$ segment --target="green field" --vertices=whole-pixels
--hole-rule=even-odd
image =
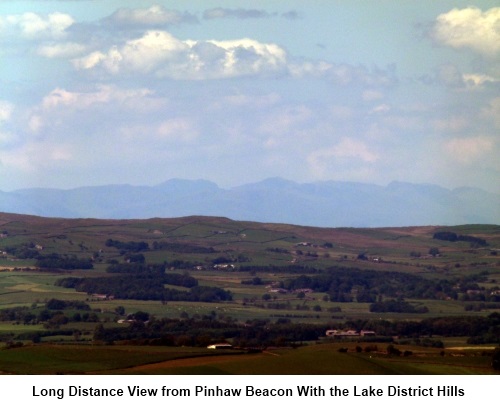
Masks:
[[[257,353],[246,353],[242,351],[219,351],[197,348],[183,348],[115,346],[55,345],[48,344],[32,346],[0,351],[0,362],[3,373],[24,374],[168,374],[184,375],[233,374],[273,375],[286,374],[294,375],[307,374],[313,375],[412,374],[495,374],[490,365],[492,357],[484,354],[488,351],[477,350],[459,357],[452,351],[446,351],[443,356],[440,350],[406,346],[398,346],[402,350],[412,350],[412,354],[405,357],[392,357],[385,354],[385,347],[379,345],[379,352],[355,352],[356,343],[327,343],[310,345],[294,349],[270,349]],[[345,354],[337,350],[342,347],[349,349]]]

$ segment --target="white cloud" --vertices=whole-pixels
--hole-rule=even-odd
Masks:
[[[458,67],[452,64],[443,64],[438,66],[436,72],[437,80],[441,83],[447,86],[452,87],[463,87],[464,83],[463,82],[463,78],[462,74],[458,68]]]
[[[353,108],[341,105],[334,105],[329,108],[329,112],[333,118],[337,121],[345,121],[350,120],[354,118],[356,114],[356,112]]]
[[[492,120],[495,126],[495,127],[500,129],[500,97],[496,97],[490,101],[488,107],[484,108],[481,115],[486,118]]]
[[[295,59],[289,56],[284,48],[274,43],[265,43],[249,38],[230,40],[182,40],[163,30],[149,30],[140,37],[126,41],[122,44],[117,44],[105,49],[98,49],[81,57],[72,59],[73,67],[83,71],[95,71],[112,75],[153,75],[161,78],[165,77],[178,80],[206,80],[245,77],[289,77],[298,79],[311,77],[325,79],[335,84],[344,85],[359,84],[372,87],[389,86],[397,82],[394,65],[384,69],[377,68],[369,69],[363,66],[354,67],[348,64],[334,64],[322,61],[308,61]],[[366,97],[375,97],[377,93],[373,92]]]
[[[111,74],[126,73],[153,73],[161,77],[168,77],[176,79],[212,79],[258,75],[262,74],[279,72],[285,69],[287,56],[285,51],[277,45],[273,44],[261,43],[251,39],[244,39],[228,41],[219,41],[211,40],[205,41],[179,40],[166,31],[147,31],[141,38],[127,41],[123,46],[114,46],[105,52],[97,51],[81,58],[74,59],[73,64],[77,69],[86,70],[101,68]]]
[[[30,133],[35,134],[42,133],[44,128],[59,126],[64,127],[70,127],[80,121],[87,127],[92,126],[97,127],[101,124],[93,121],[96,115],[109,111],[109,116],[105,118],[104,125],[108,120],[120,120],[115,115],[126,114],[130,115],[131,111],[139,115],[145,112],[154,112],[165,105],[165,100],[154,97],[154,92],[146,88],[132,89],[121,89],[117,87],[108,85],[100,85],[94,91],[82,92],[71,91],[61,88],[56,88],[43,98],[40,104],[32,109],[28,117],[26,126]],[[61,130],[55,130],[51,133],[55,136]]]
[[[269,93],[271,94],[260,95],[260,96],[241,94],[231,95],[224,97],[225,105],[226,103],[233,106],[257,108],[269,107],[277,103],[282,99],[278,93]]]
[[[500,51],[500,7],[495,7],[483,12],[482,10],[476,7],[468,7],[463,9],[454,9],[438,16],[431,33],[432,38],[438,43],[458,49],[463,48],[468,48],[474,51],[487,56],[492,56],[497,55]]]
[[[290,11],[282,13],[281,16],[283,18],[290,20],[296,20],[300,18],[301,18],[301,16],[298,12],[294,10],[290,10]]]
[[[59,145],[55,145],[50,151],[49,155],[48,155],[51,160],[58,161],[68,161],[72,160],[73,156],[73,154],[68,146]]]
[[[71,58],[76,57],[82,54],[86,51],[86,46],[78,43],[70,42],[65,42],[63,43],[54,43],[50,44],[42,45],[37,49],[37,54],[44,57],[49,58]]]
[[[236,9],[223,8],[219,7],[210,9],[204,11],[203,16],[204,19],[211,19],[234,18],[240,19],[259,18],[267,18],[273,15],[263,10],[249,9],[244,9],[240,8]]]
[[[83,57],[73,60],[73,64],[77,69],[81,69],[86,70],[94,68],[102,62],[106,60],[106,55],[99,51],[95,51]],[[111,58],[111,49],[108,58]]]
[[[434,120],[432,123],[435,130],[442,132],[458,132],[463,130],[470,124],[467,118],[463,116],[454,116],[449,118],[442,118]]]
[[[0,100],[0,123],[3,121],[8,121],[10,118],[14,108],[14,106],[10,103],[9,102]]]
[[[313,172],[318,175],[322,175],[326,171],[334,168],[337,164],[336,160],[341,159],[345,159],[364,162],[362,163],[374,163],[379,159],[379,155],[370,149],[368,145],[362,141],[346,137],[340,140],[338,144],[329,148],[320,149],[313,152],[308,155],[307,160]]]
[[[468,74],[463,74],[462,77],[463,81],[468,89],[473,90],[480,89],[484,87],[485,85],[495,83],[500,81],[500,80],[493,77],[489,75],[477,73],[470,73]]]
[[[11,149],[2,154],[1,159],[1,163],[9,170],[19,171],[22,173],[29,173],[30,178],[36,178],[39,174],[42,178],[44,170],[51,168],[60,163],[71,161],[74,157],[73,153],[68,145],[63,145],[59,142],[55,143],[51,142],[28,142],[15,149]]]
[[[379,91],[373,90],[367,90],[363,92],[362,97],[363,100],[368,102],[371,101],[375,101],[384,98],[384,94]]]
[[[165,120],[160,123],[156,131],[157,138],[165,140],[180,140],[184,142],[190,142],[194,140],[198,137],[198,130],[196,129],[191,121],[185,118],[173,118],[171,119]]]
[[[369,146],[362,141],[350,138],[343,138],[337,145],[327,150],[328,154],[333,157],[344,158],[354,158],[362,160],[364,162],[371,163],[376,162],[379,158],[378,154],[371,150]]]
[[[291,131],[297,132],[301,127],[309,122],[313,116],[313,113],[311,109],[303,105],[300,105],[295,107],[289,107],[277,111],[273,111],[269,114],[265,118],[258,128],[258,133],[270,134],[274,135],[287,134]]]
[[[41,116],[39,115],[32,115],[29,119],[28,123],[28,127],[30,131],[34,133],[38,133],[39,132],[43,125],[43,120]]]
[[[157,153],[158,145],[171,145],[175,142],[177,147],[180,142],[188,143],[198,135],[197,128],[186,118],[164,118],[157,111],[164,111],[169,102],[146,88],[128,89],[102,85],[87,91],[75,91],[57,87],[40,100],[38,104],[20,113],[9,113],[13,108],[0,108],[0,115],[5,118],[12,116],[8,124],[17,130],[4,131],[0,124],[0,137],[1,161],[6,170],[18,170],[25,173],[49,173],[64,169],[70,172],[74,170],[91,171],[87,164],[93,160],[97,168],[107,167],[112,161],[117,167],[125,161],[121,154],[133,154],[134,150],[144,160],[142,153]],[[126,130],[130,131],[130,139],[125,139]]]
[[[77,69],[92,69],[100,67],[112,74],[116,74],[125,71],[144,73],[153,72],[168,64],[175,65],[179,68],[185,61],[189,48],[190,47],[170,34],[164,31],[149,31],[141,38],[128,41],[121,47],[114,46],[105,53],[97,51],[73,61],[74,65]]]
[[[17,138],[10,132],[3,129],[2,125],[10,120],[14,109],[14,107],[10,102],[0,100],[0,148],[11,145]]]
[[[384,103],[385,104],[380,104],[376,106],[370,110],[370,113],[381,114],[388,112],[392,109],[391,108],[389,105]]]
[[[21,14],[11,15],[0,17],[0,28],[5,31],[15,34],[20,33],[23,37],[36,40],[48,38],[58,39],[64,37],[68,28],[74,24],[74,19],[68,14],[57,12],[46,15],[37,14],[37,13],[28,12]]]
[[[251,9],[235,8],[226,8],[218,7],[214,8],[208,9],[203,12],[203,18],[207,20],[230,18],[237,19],[256,19],[269,18],[281,16],[283,18],[291,20],[295,20],[300,18],[299,12],[292,10],[280,14],[276,12],[268,12],[264,10]]]
[[[394,85],[397,81],[395,73],[395,66],[388,66],[385,70],[377,68],[369,69],[363,66],[354,66],[343,63],[338,64],[321,61],[301,61],[290,61],[288,68],[289,74],[293,77],[300,78],[309,77],[324,78],[336,84],[342,85],[361,84],[367,86],[389,86]]]
[[[14,141],[13,136],[11,133],[2,131],[0,127],[0,150],[4,147],[9,145]]]
[[[160,5],[154,5],[148,8],[139,8],[135,9],[123,8],[119,9],[106,19],[114,24],[130,26],[130,25],[151,26],[170,25],[179,24],[185,22],[196,22],[197,18],[193,15],[188,13],[181,13],[177,11],[167,9]]]
[[[108,86],[99,86],[98,91],[88,92],[73,92],[58,88],[54,90],[48,95],[43,98],[42,103],[42,107],[46,110],[55,108],[59,106],[69,106],[78,109],[85,109],[96,104],[105,104],[113,102],[118,102],[125,104],[129,101],[144,98],[153,94],[151,90],[143,88],[142,89],[126,90],[107,85]]]
[[[30,159],[31,155],[27,152],[31,152],[31,148],[24,147],[14,150],[10,150],[6,152],[2,151],[2,154],[0,160],[0,165],[3,168],[14,169],[15,172],[19,170],[24,172],[29,171],[33,168],[33,161]]]
[[[281,71],[285,68],[287,61],[287,55],[284,49],[275,44],[269,43],[261,43],[252,39],[244,38],[246,39],[223,41],[217,41],[211,40],[207,42],[215,45],[225,51],[224,65],[224,69],[227,75],[232,76],[246,75],[248,74],[252,75],[266,72]]]
[[[493,150],[495,143],[493,137],[481,136],[475,136],[477,137],[460,138],[456,138],[449,140],[444,143],[444,149],[451,158],[460,163],[465,164],[470,164],[484,159],[485,155],[489,155]]]
[[[446,63],[436,67],[432,75],[426,75],[421,77],[421,79],[424,83],[432,85],[438,84],[443,85],[451,89],[471,91],[480,90],[500,82],[500,78],[495,78],[494,64],[490,64],[493,75],[489,74],[476,72],[470,73],[463,73],[455,64]]]

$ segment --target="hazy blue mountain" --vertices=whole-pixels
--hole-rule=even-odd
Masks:
[[[173,179],[154,186],[115,185],[77,188],[69,190],[47,189],[26,189],[10,192],[0,192],[0,211],[54,217],[84,217],[117,219],[185,216],[192,215],[226,216],[232,219],[329,227],[370,227],[424,225],[452,225],[469,223],[500,224],[500,195],[473,188],[462,188],[451,190],[435,185],[394,182],[386,186],[349,182],[330,181],[310,183],[299,183],[279,178],[270,178],[260,182],[224,189],[209,181]]]

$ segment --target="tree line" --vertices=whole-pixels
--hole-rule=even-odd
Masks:
[[[185,274],[166,273],[165,264],[122,263],[110,265],[107,269],[108,273],[117,275],[110,277],[66,277],[56,281],[56,285],[68,288],[73,288],[77,291],[89,294],[102,294],[121,299],[153,300],[166,301],[193,301],[210,302],[229,301],[233,299],[230,292],[217,287],[198,286],[198,282],[195,278]],[[165,285],[171,285],[189,288],[189,290],[182,290],[171,288],[166,288]]]
[[[478,283],[487,277],[487,273],[435,280],[427,279],[422,276],[398,272],[368,270],[351,267],[343,267],[335,266],[314,274],[301,274],[300,276],[281,281],[279,287],[288,290],[308,289],[327,294],[331,302],[349,302],[355,299],[359,302],[375,303],[382,297],[420,299],[468,299],[467,291],[485,291],[484,300],[496,301],[497,297],[493,295],[487,296],[486,291]]]
[[[433,234],[433,239],[444,240],[444,241],[455,242],[461,241],[468,242],[472,245],[477,246],[487,246],[488,244],[486,240],[481,238],[476,237],[469,235],[463,235],[457,234],[453,232],[447,231],[440,231],[442,232],[437,232]]]
[[[106,342],[135,340],[137,344],[170,345],[205,345],[210,343],[230,339],[236,347],[265,347],[270,345],[289,346],[308,341],[316,341],[324,337],[326,330],[347,328],[357,330],[374,330],[378,336],[356,337],[357,341],[374,342],[393,342],[393,336],[399,336],[399,339],[411,339],[413,343],[426,346],[443,347],[442,342],[438,339],[432,339],[431,336],[468,336],[468,343],[487,343],[500,344],[500,313],[494,313],[486,317],[440,317],[417,321],[357,320],[327,324],[293,323],[288,319],[279,319],[274,322],[267,320],[249,320],[242,324],[232,319],[216,319],[215,314],[181,319],[149,319],[149,322],[134,322],[127,328],[108,328],[100,327],[94,338]]]

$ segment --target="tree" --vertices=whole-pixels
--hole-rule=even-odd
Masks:
[[[145,263],[145,256],[141,253],[129,253],[124,256],[125,261],[129,263]]]
[[[104,340],[105,336],[105,332],[104,327],[100,322],[94,329],[93,340],[95,341],[99,341]]]
[[[119,306],[115,308],[116,315],[117,314],[121,316],[123,316],[125,313],[125,308],[123,306]]]
[[[439,255],[440,253],[439,249],[437,247],[433,247],[429,249],[429,254],[433,256],[434,257]]]
[[[401,351],[393,345],[391,344],[389,344],[386,350],[388,355],[390,356],[394,355],[395,356],[399,356],[401,355]]]
[[[137,321],[145,322],[148,321],[150,316],[149,313],[142,311],[137,311],[136,313],[132,314],[132,318]]]

